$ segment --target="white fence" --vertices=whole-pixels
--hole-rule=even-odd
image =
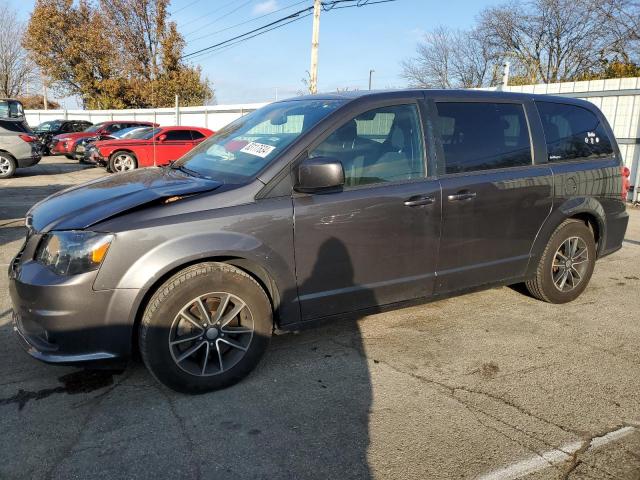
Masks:
[[[633,200],[638,201],[640,189],[640,78],[617,79],[556,83],[506,87],[505,91],[556,95],[581,98],[596,104],[603,112],[613,129],[621,150],[625,164],[631,171],[631,182],[634,187]],[[153,121],[161,125],[183,125],[204,127],[216,130],[239,117],[262,106],[267,103],[256,103],[252,104],[223,105],[196,107],[118,110],[26,110],[27,123],[34,126],[43,121],[63,118],[70,119],[87,120],[93,123],[110,120],[138,120]]]
[[[216,130],[224,126],[237,118],[262,106],[267,103],[254,103],[252,104],[224,105],[170,108],[109,110],[29,110],[25,111],[27,123],[33,127],[45,121],[58,119],[85,120],[95,123],[113,120],[130,120],[151,121],[163,126],[181,125],[203,127]]]

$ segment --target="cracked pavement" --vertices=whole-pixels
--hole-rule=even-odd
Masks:
[[[543,460],[542,466],[519,479],[640,479],[640,209],[630,209],[631,220],[623,250],[598,262],[589,288],[575,302],[560,306],[546,304],[504,287],[367,317],[356,321],[339,321],[297,334],[275,337],[260,367],[244,381],[230,389],[196,397],[177,394],[158,385],[140,363],[133,363],[123,372],[88,373],[74,368],[48,366],[27,357],[12,334],[6,274],[0,276],[0,479],[133,479],[166,478],[187,479],[356,478],[401,479],[514,478],[500,474],[517,462]],[[82,169],[68,160],[52,156],[13,179],[0,181],[0,268],[4,269],[21,244],[22,228],[17,220],[31,204],[58,189],[105,174],[100,169]],[[548,452],[558,452],[559,461],[550,461]]]

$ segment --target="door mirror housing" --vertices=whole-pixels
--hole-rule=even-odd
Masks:
[[[305,160],[298,168],[297,173],[297,181],[294,190],[304,193],[311,193],[338,188],[343,186],[345,182],[345,178],[343,166],[339,160],[329,157],[318,157]]]
[[[158,140],[159,142],[163,142],[167,139],[167,135],[166,134],[162,134],[158,136]]]

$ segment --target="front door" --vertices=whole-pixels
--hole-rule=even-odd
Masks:
[[[190,130],[168,130],[160,133],[166,136],[160,147],[152,150],[152,155],[155,155],[155,165],[165,165],[172,161],[177,160],[194,147],[194,143]]]
[[[416,102],[381,107],[359,114],[328,135],[309,155],[337,158],[343,165],[346,183],[342,191],[320,194],[294,194],[294,236],[297,280],[302,319],[307,320],[426,296],[432,294],[440,230],[440,186],[437,180],[426,177],[424,146],[419,111]]]
[[[534,165],[529,123],[523,105],[519,103],[463,102],[436,102],[438,143],[443,147],[439,156],[443,204],[443,219],[436,292],[443,293],[521,277],[527,266],[532,245],[540,228],[551,211],[553,184],[550,168],[544,164]]]

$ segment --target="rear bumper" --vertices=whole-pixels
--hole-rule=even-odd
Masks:
[[[41,155],[38,150],[38,152],[34,151],[31,156],[23,158],[17,159],[17,164],[18,168],[24,168],[32,166],[38,164],[41,159]]]
[[[600,253],[600,257],[608,255],[620,249],[625,236],[629,219],[630,218],[623,204],[622,211],[608,215],[606,219],[606,237],[605,244]]]
[[[138,289],[122,289],[94,291],[92,287],[97,271],[70,277],[60,277],[35,261],[26,261],[18,266],[15,260],[9,267],[9,292],[13,307],[13,325],[22,345],[31,356],[44,362],[60,364],[79,364],[118,363],[126,360],[131,354],[133,318],[132,313]]]

